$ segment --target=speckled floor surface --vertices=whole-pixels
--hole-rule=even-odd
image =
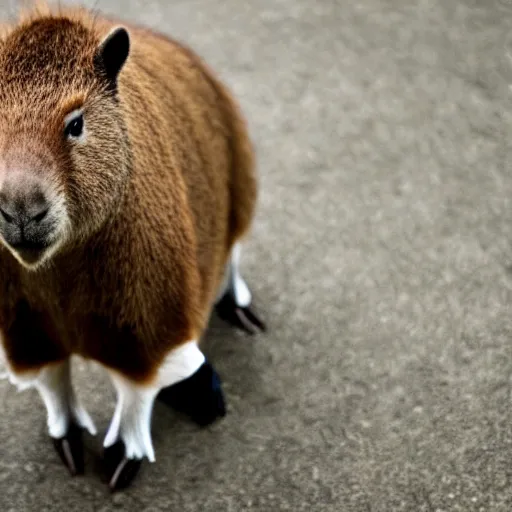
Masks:
[[[70,480],[46,440],[44,412],[34,392],[18,393],[6,383],[0,384],[0,509],[5,512],[180,511],[391,511],[512,511],[512,171],[511,164],[512,2],[508,0],[325,0],[125,1],[99,0],[98,8],[157,27],[186,41],[199,51],[232,87],[246,111],[258,149],[262,191],[257,221],[244,261],[244,271],[253,288],[256,302],[272,327],[268,334],[252,340],[214,321],[205,344],[224,381],[230,412],[224,421],[202,432],[162,407],[156,409],[153,429],[158,463],[146,466],[133,490],[111,497],[98,477],[94,456],[102,439],[89,441],[88,475]],[[102,430],[107,427],[115,395],[102,375],[79,368],[76,384]],[[2,0],[0,14],[6,14],[17,2]]]

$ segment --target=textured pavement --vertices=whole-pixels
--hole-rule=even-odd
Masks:
[[[98,1],[99,9],[152,25],[184,40],[200,52],[234,90],[245,109],[258,150],[262,192],[257,220],[244,260],[244,272],[253,289],[256,303],[270,324],[270,332],[253,340],[214,321],[204,345],[224,379],[230,414],[218,424],[202,432],[162,406],[156,407],[153,428],[158,462],[146,466],[133,490],[111,497],[99,477],[96,457],[102,438],[89,440],[88,472],[84,478],[70,479],[46,439],[44,410],[34,392],[19,393],[3,381],[0,385],[0,510],[21,512],[164,511],[387,511],[512,511],[512,169],[511,164],[512,0],[254,0]],[[104,433],[114,406],[114,393],[101,373],[78,367],[77,388]],[[2,0],[0,13],[7,14],[16,2]]]

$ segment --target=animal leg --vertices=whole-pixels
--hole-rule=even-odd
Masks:
[[[104,441],[104,462],[111,490],[117,490],[127,487],[136,476],[140,468],[143,458],[147,457],[152,463],[155,459],[151,436],[151,418],[154,399],[158,391],[155,387],[138,384],[123,376],[112,373],[111,377],[117,393],[117,402],[114,414],[108,431]]]
[[[117,490],[128,487],[138,473],[143,459],[147,458],[150,462],[155,462],[155,455],[151,437],[151,418],[155,398],[160,394],[162,401],[201,419],[212,417],[214,412],[216,417],[225,410],[220,385],[213,389],[212,379],[208,380],[208,372],[215,373],[205,359],[194,340],[184,344],[171,351],[162,364],[153,380],[149,383],[140,384],[115,372],[110,372],[112,380],[117,391],[117,405],[104,444],[105,449],[104,460],[111,490]]]
[[[10,372],[9,377],[12,383],[23,389],[35,387],[39,393],[47,409],[47,418],[48,430],[54,446],[62,461],[73,476],[84,472],[84,458],[82,440],[82,429],[88,430],[92,435],[96,435],[96,428],[91,418],[76,398],[72,385],[71,376],[70,360],[68,359],[62,362],[49,364],[30,377],[19,377]]]
[[[250,334],[255,334],[259,331],[266,331],[266,326],[251,306],[252,300],[252,296],[247,284],[240,274],[240,264],[241,248],[240,243],[236,243],[233,248],[232,252],[226,273],[226,277],[220,299],[216,304],[215,308],[220,318],[236,327],[241,329]]]

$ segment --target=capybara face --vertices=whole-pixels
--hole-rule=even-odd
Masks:
[[[34,268],[48,259],[64,246],[89,236],[103,225],[121,202],[129,179],[131,164],[128,140],[116,92],[118,75],[129,53],[129,38],[125,29],[117,29],[100,42],[93,31],[80,23],[66,19],[47,17],[21,26],[0,40],[0,240],[25,267]]]

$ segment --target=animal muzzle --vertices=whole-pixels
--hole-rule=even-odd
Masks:
[[[40,183],[8,183],[4,182],[0,194],[0,234],[7,245],[24,261],[29,264],[34,264],[40,259],[55,240],[56,218],[52,211],[52,204]]]

